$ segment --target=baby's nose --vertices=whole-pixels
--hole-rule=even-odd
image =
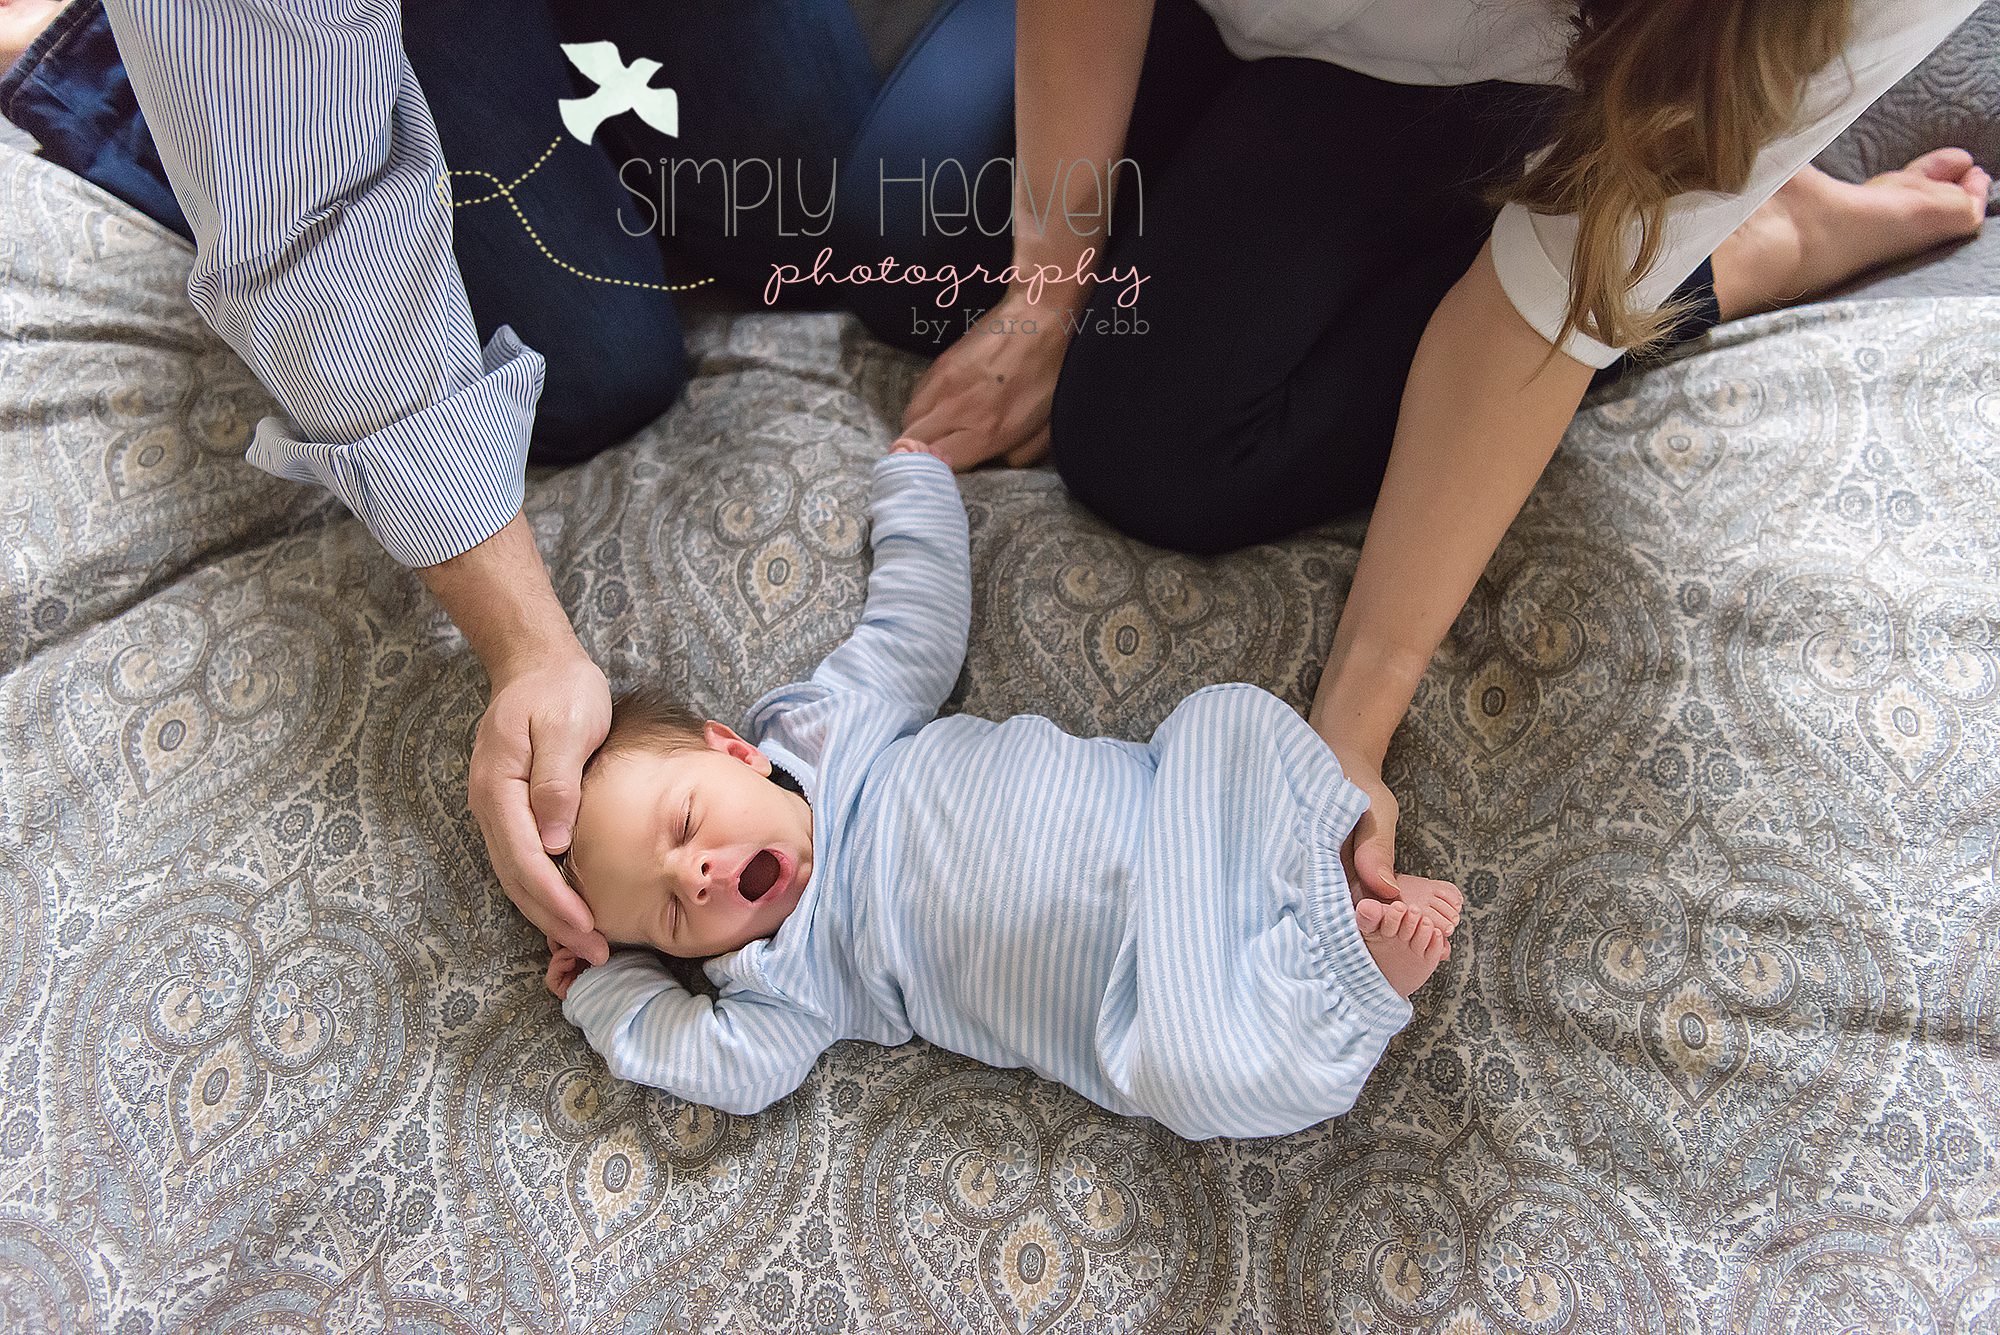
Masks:
[[[704,901],[709,896],[714,868],[714,859],[707,856],[701,856],[696,861],[697,872],[691,892],[694,899],[698,902]]]

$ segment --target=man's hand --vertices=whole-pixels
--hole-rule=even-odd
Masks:
[[[592,964],[608,960],[608,946],[581,898],[563,881],[550,855],[568,848],[578,808],[582,765],[607,734],[610,716],[609,688],[604,675],[580,648],[550,661],[529,664],[515,675],[496,679],[487,711],[481,720],[472,754],[469,795],[493,865],[509,898],[544,934]]]
[[[608,683],[577,640],[553,589],[526,519],[518,512],[503,528],[471,550],[419,572],[485,665],[492,691],[475,740],[468,783],[470,801],[495,871],[511,901],[547,936],[597,964],[608,959],[608,943],[594,927],[587,905],[562,879],[549,855],[568,847],[579,801],[582,764],[608,732],[610,709]]]

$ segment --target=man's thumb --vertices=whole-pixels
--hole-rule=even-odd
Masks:
[[[531,756],[529,799],[544,849],[558,852],[568,847],[579,804],[581,772],[584,756],[575,748],[546,743],[534,747]]]

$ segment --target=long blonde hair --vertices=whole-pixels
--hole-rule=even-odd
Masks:
[[[1666,202],[1683,191],[1738,192],[1745,187],[1759,151],[1793,122],[1811,76],[1834,60],[1846,46],[1852,23],[1850,0],[1578,0],[1574,36],[1565,63],[1577,94],[1560,116],[1551,148],[1518,179],[1495,189],[1489,197],[1495,204],[1516,200],[1538,214],[1576,214],[1580,224],[1573,255],[1569,301],[1557,345],[1578,329],[1611,346],[1644,351],[1680,318],[1685,302],[1646,312],[1630,308],[1629,293],[1660,253]],[[1626,240],[1636,222],[1639,245],[1628,257]]]

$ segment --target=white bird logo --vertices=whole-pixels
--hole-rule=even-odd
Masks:
[[[565,44],[560,47],[574,66],[598,85],[598,90],[586,98],[558,100],[559,111],[564,125],[577,140],[588,144],[603,121],[628,111],[635,111],[644,122],[668,136],[678,136],[678,104],[675,90],[647,87],[652,76],[662,68],[659,62],[643,57],[626,64],[612,41]]]

